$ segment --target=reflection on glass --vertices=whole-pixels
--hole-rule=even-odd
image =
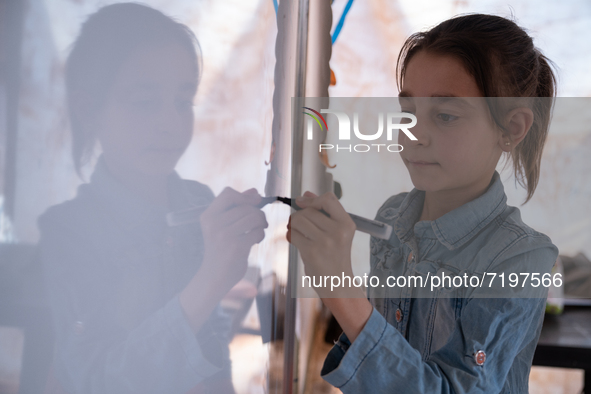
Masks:
[[[74,199],[50,208],[39,218],[40,249],[54,321],[56,345],[51,384],[53,392],[86,393],[136,393],[235,392],[232,376],[229,343],[257,292],[259,273],[247,266],[250,248],[263,240],[268,222],[258,205],[261,197],[254,188],[241,193],[227,187],[216,198],[208,186],[198,182],[181,179],[174,168],[191,141],[194,121],[193,102],[202,69],[198,42],[188,28],[154,9],[139,4],[123,3],[101,8],[84,23],[66,62],[66,84],[74,163],[79,173],[90,160],[96,144],[100,145],[101,153],[88,183],[80,186]],[[166,214],[205,205],[209,206],[195,221],[179,226],[167,226]]]

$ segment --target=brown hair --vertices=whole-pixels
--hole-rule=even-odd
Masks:
[[[142,45],[174,42],[187,49],[194,62],[198,78],[202,69],[199,43],[193,33],[187,26],[177,22],[159,11],[147,6],[135,3],[120,3],[103,7],[89,17],[82,26],[81,31],[73,45],[67,59],[65,72],[67,100],[72,134],[72,154],[76,170],[81,176],[81,169],[89,159],[96,139],[85,126],[90,117],[98,112],[107,98],[108,92],[118,70],[131,51]],[[84,98],[83,111],[78,101]]]
[[[445,21],[428,31],[413,34],[405,42],[399,54],[396,68],[397,84],[400,90],[410,58],[422,50],[457,58],[474,78],[482,94],[486,99],[491,115],[495,122],[502,130],[506,131],[502,119],[508,108],[507,103],[527,105],[534,113],[534,121],[526,136],[510,153],[517,182],[527,190],[526,203],[532,197],[539,180],[542,151],[548,132],[553,103],[553,99],[495,100],[495,97],[529,98],[540,97],[552,98],[556,96],[556,77],[550,65],[551,61],[547,58],[534,46],[532,38],[514,22],[505,18],[493,15],[477,14],[469,14],[455,17]]]

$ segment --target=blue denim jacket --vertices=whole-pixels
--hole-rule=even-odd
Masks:
[[[407,287],[388,287],[384,289],[369,289],[369,297],[374,309],[364,328],[353,343],[343,334],[327,356],[322,372],[323,378],[346,393],[527,393],[529,373],[543,318],[547,288],[543,286],[510,287],[507,278],[510,273],[550,273],[559,252],[547,236],[533,230],[522,222],[519,210],[506,204],[506,197],[499,175],[496,171],[489,187],[483,195],[433,221],[419,221],[425,194],[417,189],[391,197],[378,211],[375,219],[391,224],[395,230],[389,240],[371,239],[370,274],[380,277],[380,283],[385,283],[387,276],[412,275],[473,275],[481,277],[485,273],[506,274],[503,287],[497,275],[494,292],[488,287],[490,279],[485,280],[483,287],[441,287],[429,297],[423,297],[418,290]]]
[[[79,187],[76,198],[52,207],[40,217],[40,253],[44,267],[48,293],[53,312],[56,343],[54,374],[65,390],[72,394],[79,393],[184,393],[206,379],[231,379],[228,343],[229,321],[218,307],[198,334],[194,334],[179,303],[178,294],[188,283],[200,266],[203,253],[203,240],[199,224],[168,228],[165,220],[166,210],[151,205],[131,194],[111,176],[103,161],[99,160],[90,182]],[[181,180],[175,172],[169,178],[169,196],[174,209],[179,210],[210,203],[214,197],[209,188],[197,182]]]

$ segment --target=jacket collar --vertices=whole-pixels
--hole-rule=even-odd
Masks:
[[[477,198],[449,212],[436,220],[417,222],[421,213],[426,192],[415,189],[408,193],[400,206],[397,219],[394,224],[394,231],[403,242],[408,242],[421,227],[429,227],[440,242],[450,250],[457,249],[470,240],[483,228],[495,219],[506,207],[506,197],[499,173],[496,170],[486,192]]]

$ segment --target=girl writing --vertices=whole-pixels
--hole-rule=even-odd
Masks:
[[[378,211],[375,219],[391,224],[394,230],[389,240],[371,238],[370,275],[378,276],[383,284],[389,276],[524,273],[549,274],[559,252],[549,238],[524,224],[517,208],[508,206],[496,166],[503,153],[511,157],[516,177],[527,188],[527,200],[532,197],[539,179],[542,149],[547,135],[552,101],[531,99],[555,96],[555,78],[547,60],[534,46],[531,38],[514,22],[498,16],[473,14],[447,20],[427,32],[414,34],[404,43],[398,62],[401,110],[417,115],[418,123],[411,131],[418,140],[412,140],[400,131],[399,142],[404,148],[400,154],[415,187],[411,192],[391,196]],[[345,331],[327,356],[322,373],[323,378],[346,393],[527,393],[529,371],[543,319],[546,288],[531,296],[501,288],[495,295],[479,288],[451,289],[442,288],[432,297],[417,297],[414,288],[387,288],[386,296],[366,296],[360,288],[344,289],[345,298],[323,291],[320,296]],[[345,274],[351,276],[351,245],[355,226],[332,192],[319,196],[307,192],[296,202],[303,209],[292,215],[288,229],[288,238],[300,251],[307,275]],[[491,98],[511,98],[500,102]]]

